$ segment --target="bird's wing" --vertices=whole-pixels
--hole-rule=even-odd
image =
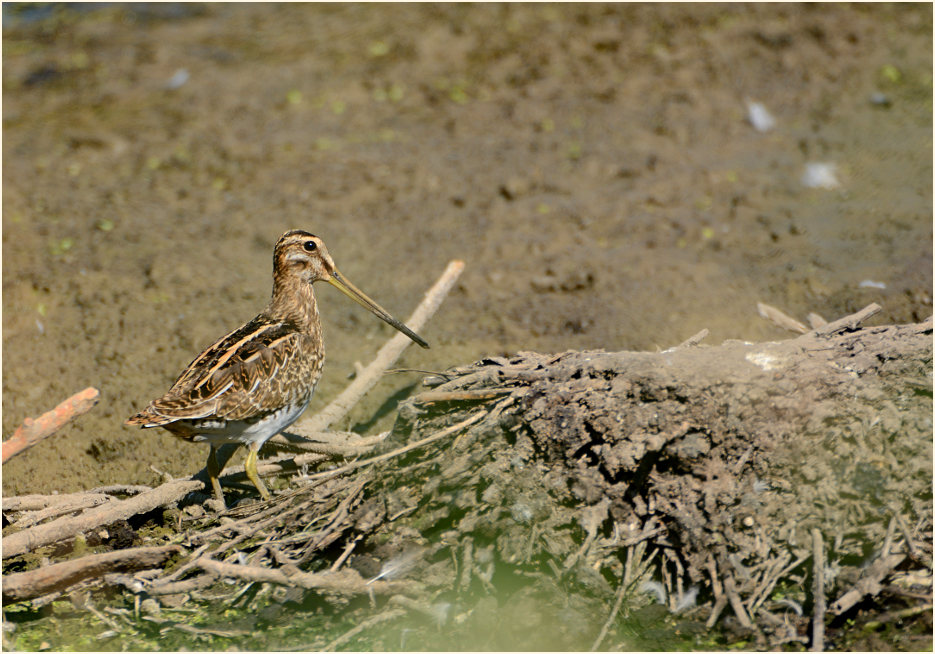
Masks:
[[[129,424],[160,425],[179,420],[215,417],[230,420],[243,420],[264,415],[290,401],[292,385],[305,368],[317,366],[320,372],[320,357],[309,356],[307,345],[308,336],[298,332],[290,323],[269,320],[261,316],[220,339],[191,362],[164,396],[153,401],[144,411],[130,419]]]

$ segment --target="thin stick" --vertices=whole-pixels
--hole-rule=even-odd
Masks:
[[[494,399],[503,395],[513,392],[515,388],[500,388],[496,389],[484,389],[460,391],[427,391],[413,396],[412,401],[419,404],[425,404],[445,402],[468,402]]]
[[[474,566],[473,561],[473,537],[467,536],[464,541],[462,560],[463,561],[461,574],[460,585],[460,590],[467,590],[470,586],[471,578]]]
[[[625,579],[621,577],[621,580],[612,610],[604,624],[597,638],[590,648],[592,652],[597,650],[606,636],[621,607],[625,591],[628,586]]]
[[[323,478],[330,478],[361,467],[390,459],[450,435],[478,421],[487,415],[487,411],[481,411],[462,421],[426,438],[420,440],[387,453],[349,464],[341,467],[307,476],[302,479],[306,482]]]
[[[324,647],[322,651],[334,651],[337,647],[346,643],[362,632],[377,624],[395,619],[403,615],[407,612],[400,608],[393,608],[365,620],[331,642]],[[315,649],[310,647],[309,649]]]
[[[331,591],[343,594],[366,594],[370,592],[385,593],[397,592],[402,588],[409,586],[408,582],[375,580],[371,585],[363,580],[355,570],[348,568],[334,572],[314,573],[301,571],[288,574],[281,569],[266,568],[262,566],[227,563],[201,556],[196,562],[202,569],[217,576],[241,579],[256,582],[266,582],[279,585]]]
[[[855,313],[822,326],[814,330],[814,333],[820,335],[831,335],[843,331],[855,329],[859,324],[882,310],[880,306],[875,303],[871,303],[870,305]]]
[[[352,457],[367,453],[373,449],[388,436],[389,431],[374,437],[362,438],[358,433],[340,432],[318,432],[313,436],[308,434],[301,436],[287,432],[281,433],[275,436],[268,442],[267,447],[272,446],[280,450],[298,452],[310,452],[332,456]]]
[[[826,607],[826,599],[824,587],[824,577],[825,557],[822,536],[819,528],[812,528],[814,571],[814,608],[812,630],[812,645],[811,650],[818,652],[824,651],[824,640],[825,630],[824,623]]]
[[[735,615],[743,627],[751,628],[752,624],[745,609],[737,591],[733,577],[729,574],[725,574],[723,581],[724,590],[730,604],[734,611]]]
[[[312,432],[322,431],[345,416],[361,397],[377,383],[385,370],[391,366],[411,342],[408,337],[401,333],[396,335],[380,349],[373,361],[335,400],[315,415],[294,425],[292,431],[301,435]],[[448,265],[445,271],[434,285],[427,292],[424,299],[406,322],[414,331],[420,330],[435,312],[464,269],[464,261],[453,260]]]
[[[809,329],[800,322],[789,316],[777,308],[763,303],[757,303],[758,312],[760,316],[771,321],[780,327],[784,329],[802,334],[808,333]]]
[[[696,346],[709,335],[709,330],[705,328],[681,343],[674,348],[675,350],[692,347]]]
[[[17,429],[12,437],[2,443],[2,453],[0,457],[3,463],[54,433],[72,419],[87,412],[97,403],[99,396],[99,391],[91,386],[70,397],[50,411],[45,413],[37,419],[26,418],[21,426]]]
[[[810,325],[813,329],[817,329],[824,326],[829,322],[820,315],[813,312],[808,314],[807,319]]]
[[[342,553],[329,570],[331,572],[335,572],[340,569],[340,568],[350,555],[355,548],[358,542],[363,538],[363,534],[359,534],[346,545]]]
[[[136,570],[161,566],[172,555],[182,551],[181,547],[174,545],[160,547],[141,547],[85,556],[77,559],[49,565],[25,572],[8,574],[3,576],[3,604],[33,599],[51,592],[62,590],[87,578],[98,577],[111,572]]]
[[[911,556],[914,558],[918,558],[918,551],[916,546],[913,541],[913,535],[910,531],[906,523],[899,512],[894,514],[896,522],[904,536],[907,547]]]
[[[867,568],[863,572],[861,576],[849,591],[843,594],[831,607],[831,611],[835,614],[840,615],[851,608],[867,595],[874,596],[882,590],[881,581],[888,575],[906,558],[905,554],[897,553],[879,557]]]
[[[65,493],[58,495],[47,495],[35,494],[7,497],[2,498],[3,510],[7,512],[17,512],[36,511],[59,506],[82,502],[89,494],[97,495],[99,491],[92,490],[74,493]]]

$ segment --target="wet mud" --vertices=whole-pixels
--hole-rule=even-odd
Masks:
[[[932,7],[925,5],[741,5],[719,6],[575,5],[215,5],[61,13],[35,24],[5,13],[3,48],[3,434],[90,384],[101,390],[102,400],[92,412],[4,467],[3,494],[81,490],[109,483],[148,483],[200,468],[206,453],[165,433],[126,428],[122,421],[164,390],[203,346],[256,314],[269,296],[272,246],[284,230],[303,227],[323,237],[341,268],[353,282],[402,319],[452,257],[468,262],[463,279],[425,333],[433,349],[407,353],[400,367],[440,370],[486,356],[571,349],[640,350],[675,345],[705,327],[709,341],[778,339],[785,334],[756,315],[756,301],[769,302],[802,320],[812,310],[833,319],[876,300],[884,309],[876,323],[917,322],[932,313]],[[329,359],[311,411],[333,397],[390,331],[337,293],[319,292]],[[420,379],[411,374],[389,376],[343,427],[390,428],[392,402]],[[810,162],[835,163],[838,188],[805,188],[801,175]],[[777,121],[771,132],[759,132],[747,121],[747,100],[762,102]]]

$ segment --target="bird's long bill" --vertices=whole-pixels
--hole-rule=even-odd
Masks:
[[[335,269],[327,281],[346,295],[407,336],[413,341],[424,348],[429,348],[428,343],[404,324],[396,319],[345,278]]]

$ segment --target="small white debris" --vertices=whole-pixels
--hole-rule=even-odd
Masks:
[[[654,581],[645,581],[640,587],[641,592],[652,595],[660,604],[665,605],[666,601],[666,592],[662,583]]]
[[[675,613],[679,613],[695,606],[699,590],[698,586],[693,585],[678,601],[674,611]]]
[[[784,598],[774,600],[776,603],[790,608],[797,615],[802,617],[803,613],[801,605],[793,600]]]
[[[804,172],[801,178],[801,183],[808,188],[818,188],[830,190],[840,187],[840,183],[837,177],[837,167],[835,163],[819,162],[807,163]]]
[[[184,68],[176,71],[170,79],[166,83],[165,88],[169,90],[176,90],[185,84],[190,78],[189,72]]]
[[[880,92],[876,92],[871,95],[869,99],[871,104],[878,107],[887,108],[891,106],[891,102],[890,98],[886,95]]]
[[[37,318],[35,322],[38,330],[40,334],[44,334],[44,326],[42,322]]]
[[[871,280],[867,279],[860,282],[859,287],[862,288],[867,288],[886,289],[886,283]]]
[[[754,352],[746,355],[745,359],[749,361],[763,370],[768,371],[779,368],[779,360],[775,357],[769,354],[761,352]]]
[[[776,120],[770,113],[764,105],[758,102],[747,101],[747,119],[756,131],[763,133],[767,132],[774,128],[776,124]]]
[[[431,616],[435,621],[438,626],[444,626],[448,621],[451,607],[451,603],[445,602],[441,602],[431,605],[429,608],[429,612]]]
[[[403,576],[411,570],[420,560],[423,548],[413,548],[384,562],[378,575],[368,581],[368,585],[382,578],[391,579]]]
[[[512,518],[517,522],[523,524],[529,523],[533,517],[533,512],[527,505],[517,502],[510,509]]]

